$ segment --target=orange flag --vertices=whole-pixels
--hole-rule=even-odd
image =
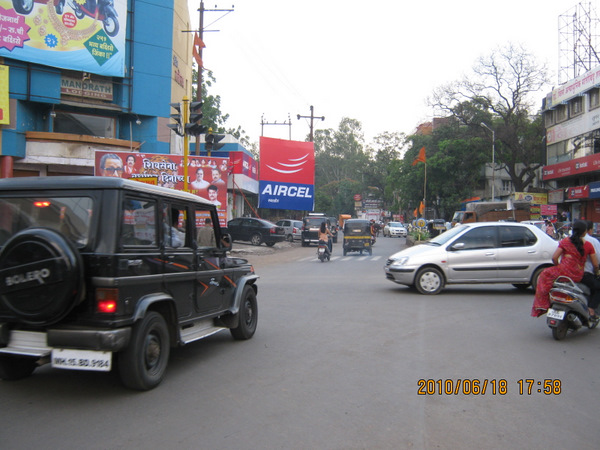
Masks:
[[[414,160],[412,164],[413,166],[420,162],[426,163],[426,160],[425,147],[422,147],[419,152],[419,153],[418,157]]]
[[[423,202],[421,200],[419,208],[419,214],[422,215],[425,208],[425,206]]]
[[[203,66],[203,62],[200,56],[200,52],[201,48],[205,48],[206,47],[204,43],[197,32],[196,34],[195,32],[194,37],[192,52],[193,56],[197,63],[200,68],[204,67]]]
[[[416,208],[413,213],[413,214],[415,218],[418,217],[418,208]]]

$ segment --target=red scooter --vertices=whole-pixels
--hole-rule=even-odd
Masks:
[[[117,13],[114,7],[114,0],[86,0],[86,2],[82,5],[71,0],[70,5],[78,19],[81,19],[87,15],[88,16],[94,18],[98,15],[98,20],[102,21],[105,32],[110,36],[113,37],[117,35],[119,31],[119,24],[117,18]],[[60,0],[63,2],[66,0]]]

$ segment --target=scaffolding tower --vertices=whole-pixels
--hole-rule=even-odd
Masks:
[[[559,58],[558,85],[563,84],[590,70],[600,63],[600,59],[597,53],[600,48],[599,36],[597,32],[599,20],[596,13],[596,8],[592,1],[579,3],[559,16]]]

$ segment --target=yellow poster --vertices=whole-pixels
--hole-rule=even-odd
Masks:
[[[10,124],[9,103],[9,70],[8,66],[0,65],[0,124]]]

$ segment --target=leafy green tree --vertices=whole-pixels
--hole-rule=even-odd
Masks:
[[[489,133],[480,123],[484,122],[495,131],[496,143],[496,161],[500,163],[500,170],[505,170],[510,176],[516,191],[524,191],[535,179],[536,171],[541,165],[544,130],[542,120],[536,115],[535,102],[541,89],[549,83],[546,66],[537,63],[534,56],[522,47],[510,43],[506,47],[496,49],[488,56],[481,57],[473,68],[473,73],[461,80],[437,88],[429,100],[429,104],[445,114],[451,116],[483,137],[490,139]]]

